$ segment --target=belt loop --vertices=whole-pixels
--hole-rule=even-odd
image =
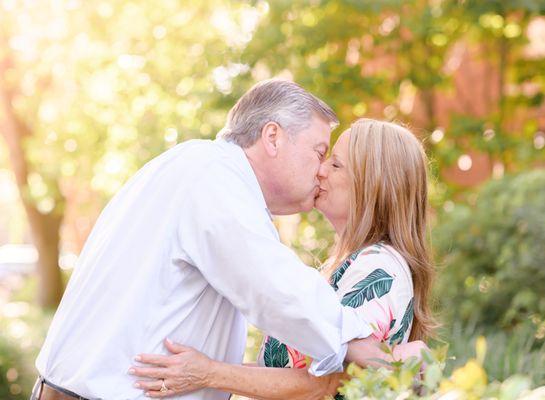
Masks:
[[[36,381],[33,388],[31,396],[31,400],[40,400],[41,396],[43,390],[44,380],[42,376],[39,376]]]
[[[44,379],[41,375],[39,378],[40,382],[39,389],[39,391],[37,399],[40,400],[43,391],[43,387],[45,383],[45,377]]]

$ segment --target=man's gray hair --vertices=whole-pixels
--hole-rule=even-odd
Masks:
[[[338,124],[338,120],[334,112],[327,104],[310,93],[294,82],[280,79],[272,79],[259,82],[255,85],[239,99],[235,105],[229,112],[225,126],[217,135],[244,148],[252,146],[260,138],[262,129],[268,122],[275,122],[288,132],[288,134],[294,135],[310,126],[311,120],[315,116],[324,120],[333,128]]]

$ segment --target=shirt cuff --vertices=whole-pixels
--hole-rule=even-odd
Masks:
[[[337,372],[342,372],[344,359],[346,355],[348,347],[348,343],[343,343],[338,353],[330,355],[323,359],[319,360],[313,360],[309,369],[308,373],[317,377]]]
[[[308,371],[311,375],[317,376],[321,376],[332,373],[343,371],[343,364],[348,348],[348,342],[354,339],[362,339],[371,335],[373,331],[369,323],[361,318],[360,314],[355,311],[355,309],[347,307],[342,307],[342,314],[341,343],[339,352],[330,355],[320,360],[313,360]]]
[[[354,339],[363,339],[369,337],[373,333],[373,329],[368,321],[363,318],[361,312],[357,312],[356,309],[350,307],[344,306],[342,309],[342,317],[343,319],[341,335],[341,343],[346,343]]]

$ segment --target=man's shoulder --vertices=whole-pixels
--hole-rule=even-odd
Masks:
[[[193,139],[181,143],[168,150],[165,151],[146,163],[142,170],[170,171],[176,174],[180,178],[189,179],[193,176],[198,177],[213,177],[215,173],[224,169],[228,170],[237,164],[237,160],[235,160],[232,153],[226,152],[224,148],[216,141],[199,139]]]
[[[172,154],[178,161],[190,160],[193,162],[200,161],[205,163],[209,160],[215,159],[220,155],[219,150],[214,141],[210,140],[192,139],[181,143],[166,151],[159,156],[160,157]]]
[[[239,164],[244,153],[242,149],[237,145],[220,140],[213,140],[193,139],[181,143],[163,153],[158,157],[172,153],[175,157],[181,161],[185,161],[198,162],[202,164],[218,165]]]
[[[189,185],[192,192],[196,194],[203,191],[210,193],[220,191],[228,193],[241,195],[256,191],[256,179],[243,151],[238,145],[221,140],[204,140],[196,139],[181,143],[151,161],[160,164],[159,168],[169,174],[173,173],[177,182]]]

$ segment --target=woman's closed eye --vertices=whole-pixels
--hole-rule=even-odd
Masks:
[[[331,156],[331,166],[336,169],[342,168],[343,166],[343,165],[339,160],[337,157],[333,156],[332,158]]]

